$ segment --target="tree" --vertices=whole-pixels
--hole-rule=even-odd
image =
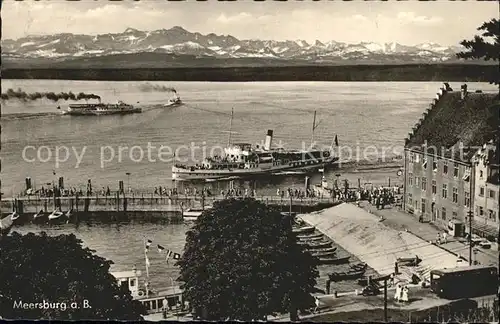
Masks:
[[[468,50],[457,54],[457,58],[470,59],[483,59],[487,61],[491,60],[496,61],[500,60],[500,19],[492,19],[489,21],[482,24],[477,30],[482,31],[482,36],[476,35],[473,40],[463,40],[460,44]],[[499,84],[500,81],[498,69],[495,69],[494,75],[490,76],[490,83]]]
[[[119,287],[114,277],[110,274],[109,269],[112,262],[94,254],[95,251],[82,247],[82,242],[73,235],[61,235],[52,237],[43,232],[39,236],[32,233],[24,235],[15,232],[10,236],[0,236],[0,317],[7,319],[16,319],[101,320],[111,319],[132,320],[141,320],[141,314],[145,314],[145,309],[141,303],[133,300],[127,287]],[[36,303],[32,309],[20,307],[20,303]]]
[[[213,209],[205,210],[187,235],[183,257],[178,262],[181,274],[179,279],[183,282],[184,296],[193,306],[193,315],[208,320],[265,320],[267,315],[290,312],[291,320],[296,318],[297,310],[309,308],[313,303],[311,292],[317,291],[315,287],[318,272],[316,267],[318,261],[298,244],[296,236],[292,231],[292,223],[290,218],[282,215],[277,209],[269,207],[253,199],[232,199],[216,202]]]

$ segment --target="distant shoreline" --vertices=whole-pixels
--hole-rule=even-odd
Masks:
[[[498,70],[497,65],[463,64],[409,64],[405,65],[351,65],[323,66],[319,65],[303,66],[213,67],[146,68],[24,68],[2,69],[2,79],[45,79],[68,80],[110,81],[201,81],[224,82],[281,81],[351,81],[355,82],[372,81],[420,81],[479,82],[487,82]]]

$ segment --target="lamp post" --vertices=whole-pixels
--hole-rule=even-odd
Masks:
[[[473,265],[472,260],[473,247],[472,234],[472,219],[473,213],[474,212],[470,211],[468,213],[469,232],[469,265]]]

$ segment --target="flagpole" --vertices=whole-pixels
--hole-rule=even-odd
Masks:
[[[148,263],[147,250],[146,239],[145,237],[143,238],[144,244],[144,254],[145,258],[146,274],[146,280],[145,285],[146,291],[145,293],[147,298],[149,294],[149,267]]]

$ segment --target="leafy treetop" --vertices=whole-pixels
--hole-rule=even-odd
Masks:
[[[119,287],[114,277],[110,274],[109,269],[112,262],[94,254],[95,251],[82,247],[81,241],[72,234],[68,235],[50,236],[43,232],[38,235],[31,233],[24,235],[15,232],[10,236],[0,236],[0,243],[0,316],[6,319],[46,319],[69,320],[141,320],[141,314],[145,314],[145,309],[141,303],[133,300],[127,287]],[[39,303],[32,309],[25,309],[13,306],[20,303]],[[53,305],[57,302],[66,304],[66,309]],[[46,308],[48,302],[52,305]]]
[[[295,320],[297,309],[304,309],[311,306],[313,299],[310,293],[315,291],[316,278],[318,278],[317,259],[301,248],[292,229],[292,223],[290,218],[282,215],[277,209],[271,208],[253,198],[225,200],[215,203],[213,209],[206,210],[187,234],[185,249],[182,259],[177,262],[181,269],[180,280],[184,282],[184,296],[193,306],[195,316],[208,320],[264,320],[267,315],[291,312],[291,318]]]
[[[473,40],[463,40],[460,44],[464,46],[467,50],[456,54],[458,58],[469,59],[483,59],[487,61],[491,60],[496,61],[500,61],[500,20],[495,18],[482,24],[478,29],[478,31],[482,31],[482,36],[476,35]],[[499,74],[497,69],[496,75],[491,76],[491,83],[499,84]]]

